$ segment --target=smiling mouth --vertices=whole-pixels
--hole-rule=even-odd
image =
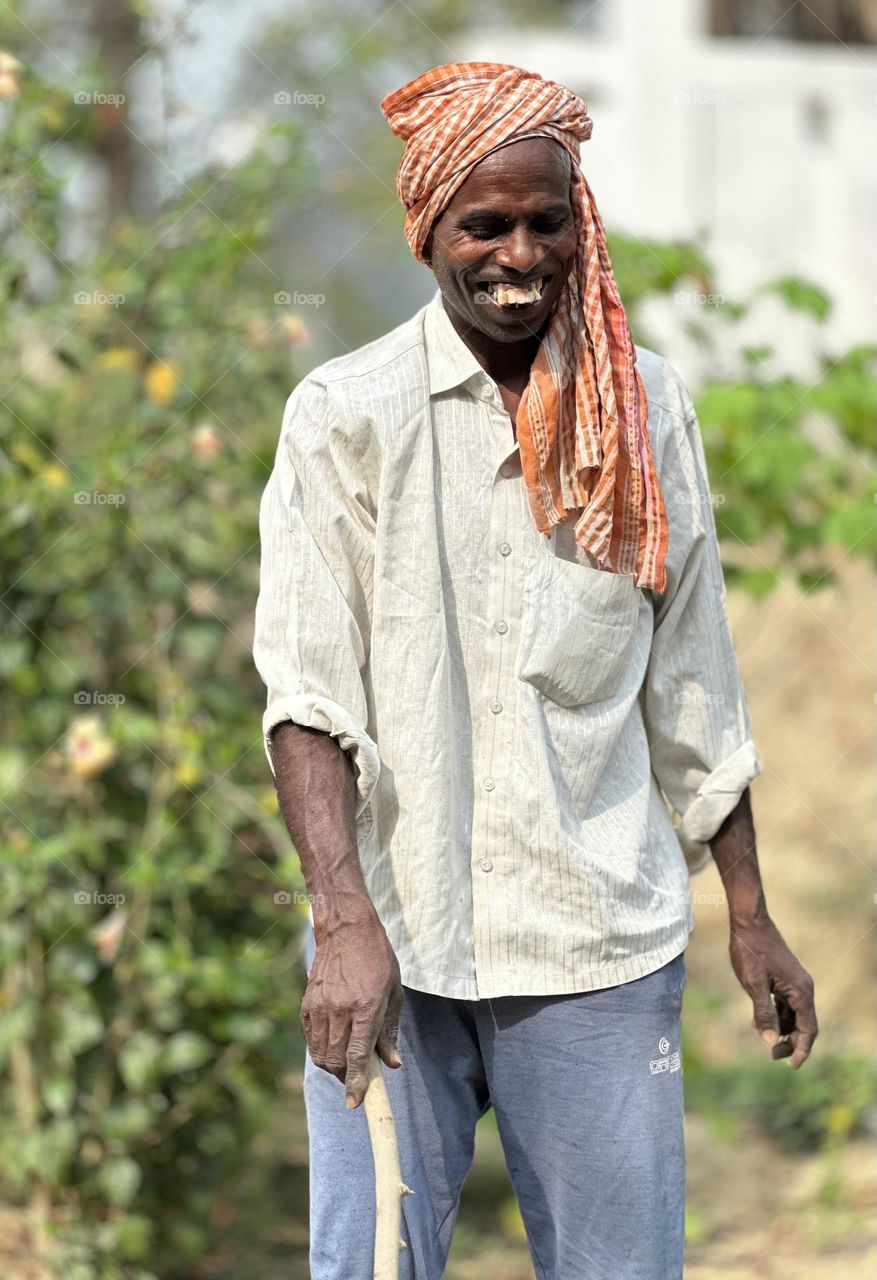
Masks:
[[[552,277],[548,275],[535,279],[526,286],[522,286],[506,281],[480,281],[475,283],[474,289],[475,301],[510,310],[523,310],[536,305],[544,299],[547,286]]]

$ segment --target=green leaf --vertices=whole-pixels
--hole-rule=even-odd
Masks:
[[[756,290],[756,294],[772,293],[782,298],[792,309],[811,314],[821,321],[826,319],[831,309],[831,300],[823,290],[814,284],[798,277],[788,276],[767,283]]]
[[[157,1080],[163,1049],[163,1044],[160,1038],[148,1030],[142,1029],[134,1032],[127,1038],[119,1054],[119,1070],[126,1087],[134,1092],[145,1092]]]
[[[75,1081],[69,1076],[55,1076],[43,1081],[42,1092],[43,1101],[48,1111],[59,1116],[69,1113],[75,1099]]]
[[[214,1051],[209,1041],[203,1036],[195,1032],[185,1030],[172,1035],[166,1043],[162,1056],[162,1067],[164,1072],[171,1074],[197,1068],[214,1056]]]
[[[148,1217],[142,1214],[125,1214],[117,1224],[117,1238],[119,1250],[123,1259],[131,1262],[145,1257],[149,1249],[154,1233],[154,1226]]]
[[[96,1180],[111,1204],[122,1207],[130,1203],[136,1195],[142,1180],[142,1174],[139,1164],[129,1157],[117,1157],[105,1161],[98,1170]]]

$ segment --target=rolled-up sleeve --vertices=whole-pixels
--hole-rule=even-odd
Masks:
[[[730,629],[725,588],[703,445],[694,407],[681,379],[672,371],[680,412],[661,407],[661,451],[658,469],[670,525],[666,593],[653,596],[655,622],[650,658],[643,689],[643,705],[653,773],[674,815],[677,834],[692,873],[704,867],[711,857],[708,843],[763,767],[752,738],[751,722]]]
[[[290,721],[327,732],[350,754],[356,775],[357,819],[366,808],[379,778],[380,762],[377,746],[367,729],[367,700],[363,675],[368,659],[369,635],[368,605],[371,595],[374,521],[359,492],[356,470],[348,453],[344,433],[334,416],[327,387],[309,375],[293,391],[286,403],[273,469],[262,496],[259,515],[261,562],[253,646],[254,663],[268,691],[262,724],[265,752],[273,774],[270,735],[279,722]]]

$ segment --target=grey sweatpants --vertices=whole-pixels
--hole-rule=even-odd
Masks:
[[[416,1193],[403,1199],[403,1237],[409,1247],[400,1254],[400,1280],[436,1280],[443,1275],[465,1175],[471,1165],[476,1122],[492,1105],[511,1180],[521,1211],[538,1280],[682,1280],[685,1182],[679,1031],[685,971],[683,953],[654,973],[619,986],[581,994],[461,1000],[406,989],[398,1043],[404,1066],[383,1071],[397,1127],[402,1178]],[[374,1233],[373,1165],[364,1109],[346,1110],[344,1085],[306,1056],[304,1087],[310,1146],[311,1280],[371,1280]]]

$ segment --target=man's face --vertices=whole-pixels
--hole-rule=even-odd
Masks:
[[[560,145],[547,138],[531,138],[504,145],[477,164],[433,226],[425,249],[448,311],[466,325],[501,343],[519,342],[541,332],[571,270],[578,240],[569,197],[570,157]],[[507,282],[526,286],[541,278],[543,282],[540,300],[520,305],[500,302],[493,297],[487,282]]]

